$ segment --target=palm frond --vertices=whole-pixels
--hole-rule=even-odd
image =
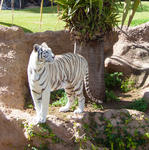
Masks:
[[[40,24],[39,28],[41,31],[42,20],[43,8],[43,0],[41,0],[40,13]]]
[[[1,0],[0,8],[0,12],[2,10],[3,0]]]
[[[121,28],[123,27],[125,21],[129,11],[131,3],[131,0],[125,0],[124,5],[123,13],[122,17]]]
[[[132,20],[139,5],[141,1],[142,0],[134,0],[132,7],[131,13],[129,17],[128,24],[127,26],[129,27]]]
[[[12,27],[14,23],[14,0],[11,0],[11,6],[12,18]]]

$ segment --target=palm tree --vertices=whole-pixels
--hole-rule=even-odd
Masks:
[[[66,22],[66,26],[65,26],[70,32],[75,42],[74,51],[76,53],[78,53],[84,56],[87,60],[89,64],[89,70],[90,76],[89,85],[92,93],[95,98],[99,99],[104,101],[105,97],[104,71],[104,35],[114,29],[114,27],[118,26],[120,11],[118,7],[122,6],[121,0],[55,0],[56,3],[60,6],[62,10],[60,18],[64,21]],[[128,26],[129,26],[131,21],[138,6],[140,2],[140,0],[134,0],[131,6],[132,10],[132,12],[129,18]],[[130,6],[131,0],[125,0],[125,2],[122,20],[122,27],[128,13],[128,10]]]

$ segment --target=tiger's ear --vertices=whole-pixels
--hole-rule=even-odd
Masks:
[[[46,48],[48,48],[48,46],[46,42],[44,42],[40,45]]]
[[[36,53],[37,52],[39,48],[39,45],[38,44],[34,44],[33,49]]]

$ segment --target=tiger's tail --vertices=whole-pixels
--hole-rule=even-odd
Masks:
[[[97,103],[104,103],[102,101],[97,99],[93,97],[89,87],[89,73],[88,68],[87,66],[86,73],[86,74],[84,78],[85,89],[88,97],[93,101]]]

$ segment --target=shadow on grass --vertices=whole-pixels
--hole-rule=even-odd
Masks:
[[[7,27],[17,26],[23,29],[25,33],[34,33],[32,31],[28,29],[21,26],[19,26],[15,24],[12,25],[11,23],[0,22],[0,25],[9,26]]]

